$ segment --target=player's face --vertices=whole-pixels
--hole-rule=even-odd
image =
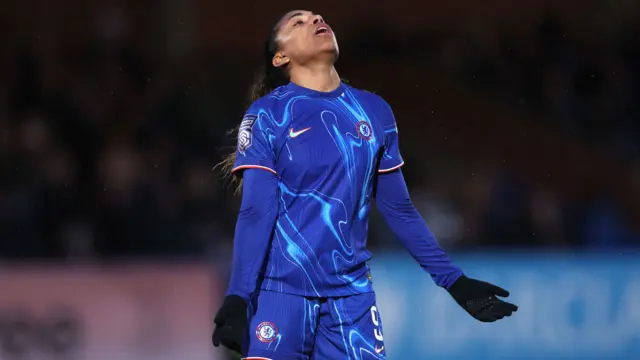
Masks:
[[[338,45],[333,31],[320,15],[308,11],[300,10],[296,10],[288,13],[281,19],[278,25],[279,30],[276,39],[280,50],[273,59],[274,66],[281,66],[288,63],[301,64],[317,59],[324,55],[329,55],[327,58],[334,60],[338,53]]]

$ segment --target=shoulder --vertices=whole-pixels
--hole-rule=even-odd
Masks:
[[[356,88],[350,87],[351,91],[360,99],[365,102],[369,104],[371,108],[379,112],[380,117],[385,123],[390,122],[389,125],[395,122],[392,109],[388,102],[381,96],[373,92]]]
[[[266,95],[253,102],[249,107],[249,110],[258,111],[268,109],[272,111],[276,110],[280,107],[285,103],[287,98],[294,93],[285,86],[280,86]]]
[[[391,109],[388,103],[383,97],[372,91],[354,88],[349,85],[349,88],[358,98],[367,102],[379,108]]]
[[[270,93],[256,100],[249,106],[244,115],[239,129],[254,133],[258,132],[279,138],[286,130],[287,123],[277,119],[282,119],[282,114],[287,105],[285,100],[287,96],[285,87],[279,87]]]
[[[249,106],[247,110],[247,114],[256,115],[260,113],[268,110],[273,109],[274,105],[275,105],[271,98],[267,95],[260,98],[252,102]]]
[[[278,112],[278,109],[280,106],[281,101],[280,100],[279,94],[281,94],[281,86],[270,93],[252,102],[247,109],[245,113],[245,117],[254,117],[261,118],[265,117],[267,118],[275,116]]]

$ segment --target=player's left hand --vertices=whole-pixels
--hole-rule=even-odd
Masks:
[[[482,281],[469,278],[463,275],[451,285],[448,291],[455,300],[466,312],[479,321],[484,322],[492,322],[510,316],[519,309],[517,306],[499,299],[498,297],[509,297],[509,292],[495,285]]]

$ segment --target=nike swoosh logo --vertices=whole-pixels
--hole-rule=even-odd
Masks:
[[[290,138],[294,138],[299,136],[304,133],[310,130],[312,128],[310,127],[297,131],[294,131],[292,127],[289,132],[289,136]]]
[[[376,346],[375,348],[374,346],[374,351],[378,354],[382,353],[384,349],[384,346],[383,346],[379,348]]]

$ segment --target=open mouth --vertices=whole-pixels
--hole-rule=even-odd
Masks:
[[[327,26],[321,25],[323,26],[320,26],[316,29],[315,34],[316,35],[329,34],[330,32],[330,28]]]

